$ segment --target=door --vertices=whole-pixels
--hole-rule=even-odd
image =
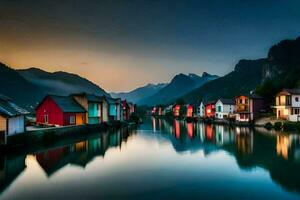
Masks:
[[[16,134],[25,132],[25,123],[24,116],[16,116],[18,117],[9,118],[8,128],[9,128],[8,132],[8,136]]]

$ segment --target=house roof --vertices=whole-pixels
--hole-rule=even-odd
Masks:
[[[29,113],[28,111],[22,108],[11,101],[11,99],[3,95],[0,95],[0,115],[6,116],[7,117],[11,117],[20,115],[24,115]]]
[[[235,105],[235,101],[232,99],[226,99],[222,98],[218,100],[220,101],[224,104],[229,105]]]
[[[244,96],[251,99],[262,99],[264,98],[254,93],[252,94],[247,94],[249,95],[243,94],[239,95],[234,98],[240,98],[238,97]]]
[[[101,103],[102,102],[102,98],[103,97],[99,96],[93,94],[87,93],[81,93],[77,94],[73,94],[69,96],[85,96],[88,101],[93,102],[97,102]]]
[[[211,105],[216,104],[217,101],[210,101],[212,102],[208,102],[203,105],[207,106],[205,105]]]
[[[248,98],[253,99],[262,99],[264,98],[256,94],[252,94],[248,96],[250,97]]]
[[[120,103],[121,100],[118,98],[116,98],[106,97],[106,99],[108,103],[109,104],[113,104]]]
[[[280,92],[279,93],[279,94],[283,93],[296,94],[300,94],[300,88],[295,88],[293,89],[284,89]]]
[[[86,112],[84,108],[73,99],[73,98],[69,96],[47,95],[55,101],[57,105],[61,108],[63,112],[73,112],[82,113]]]

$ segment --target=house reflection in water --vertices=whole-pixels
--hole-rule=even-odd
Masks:
[[[187,130],[188,136],[191,140],[194,136],[194,123],[187,123]]]
[[[175,131],[174,129],[175,135],[175,136],[178,140],[180,137],[180,121],[178,120],[174,120],[174,127]]]
[[[205,128],[206,128],[205,131],[206,129],[205,133],[205,137],[207,140],[214,141],[214,139],[213,126],[211,124],[207,124]]]
[[[104,157],[106,151],[111,147],[121,147],[122,141],[126,141],[129,135],[130,135],[128,131],[121,130],[114,133],[102,133],[98,136],[94,138],[57,148],[52,149],[45,152],[39,153],[36,154],[36,160],[44,170],[48,176],[52,175],[57,171],[67,165],[70,164],[76,165],[85,168],[88,163],[92,161],[95,157],[100,156]]]
[[[202,142],[204,142],[205,138],[205,127],[204,123],[198,123],[196,124],[197,130],[197,135],[199,135],[201,143]]]
[[[293,160],[299,162],[300,162],[300,136],[291,134],[291,135],[282,134],[278,134],[276,139],[276,145],[277,155],[284,158],[285,159]]]
[[[251,128],[245,127],[237,127],[235,128],[236,136],[236,146],[238,153],[245,154],[251,154],[253,151],[253,131],[249,129]]]
[[[205,156],[209,156],[212,152],[221,151],[225,151],[230,153],[230,155],[234,156],[240,169],[248,170],[252,168],[260,167],[268,171],[272,180],[278,183],[285,188],[292,191],[296,191],[300,192],[300,175],[298,172],[300,168],[300,136],[296,135],[284,135],[280,134],[274,137],[274,135],[267,132],[263,132],[258,129],[254,129],[247,127],[232,127],[220,125],[205,124],[200,122],[196,123],[192,126],[188,123],[179,120],[175,120],[172,122],[165,120],[163,127],[156,127],[162,130],[161,134],[170,141],[175,151],[179,154],[183,152],[190,152],[192,153],[202,151]],[[173,129],[169,127],[173,125]]]
[[[232,131],[230,127],[221,125],[216,125],[215,129],[215,133],[216,143],[218,146],[222,146],[228,144],[234,143],[235,137],[235,135],[233,131]]]
[[[1,192],[7,188],[24,170],[26,168],[25,161],[26,156],[20,155],[22,156],[1,156],[0,159],[0,190]]]
[[[152,117],[152,128],[153,132],[156,132],[157,131],[156,122],[156,118]]]

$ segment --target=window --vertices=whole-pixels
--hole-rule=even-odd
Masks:
[[[44,123],[47,124],[48,124],[48,115],[44,115]]]
[[[75,116],[70,116],[70,124],[75,124]]]
[[[294,114],[299,115],[300,113],[300,109],[299,108],[295,108],[294,110]]]
[[[217,106],[219,107],[217,108],[218,112],[221,112],[221,106]]]
[[[299,102],[299,97],[295,97],[295,101],[298,102]]]

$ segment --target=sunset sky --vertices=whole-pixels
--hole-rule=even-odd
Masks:
[[[269,46],[283,39],[289,38],[293,39],[300,36],[300,1],[262,0],[243,1],[221,0],[205,1],[195,0],[91,0],[87,1],[81,0],[0,0],[0,61],[5,63],[15,68],[37,67],[49,71],[65,71],[82,75],[99,85],[107,91],[127,91],[149,83],[167,82],[177,73],[195,73],[200,74],[205,71],[213,74],[224,75],[233,69],[236,62],[242,58],[251,59],[266,57]]]

